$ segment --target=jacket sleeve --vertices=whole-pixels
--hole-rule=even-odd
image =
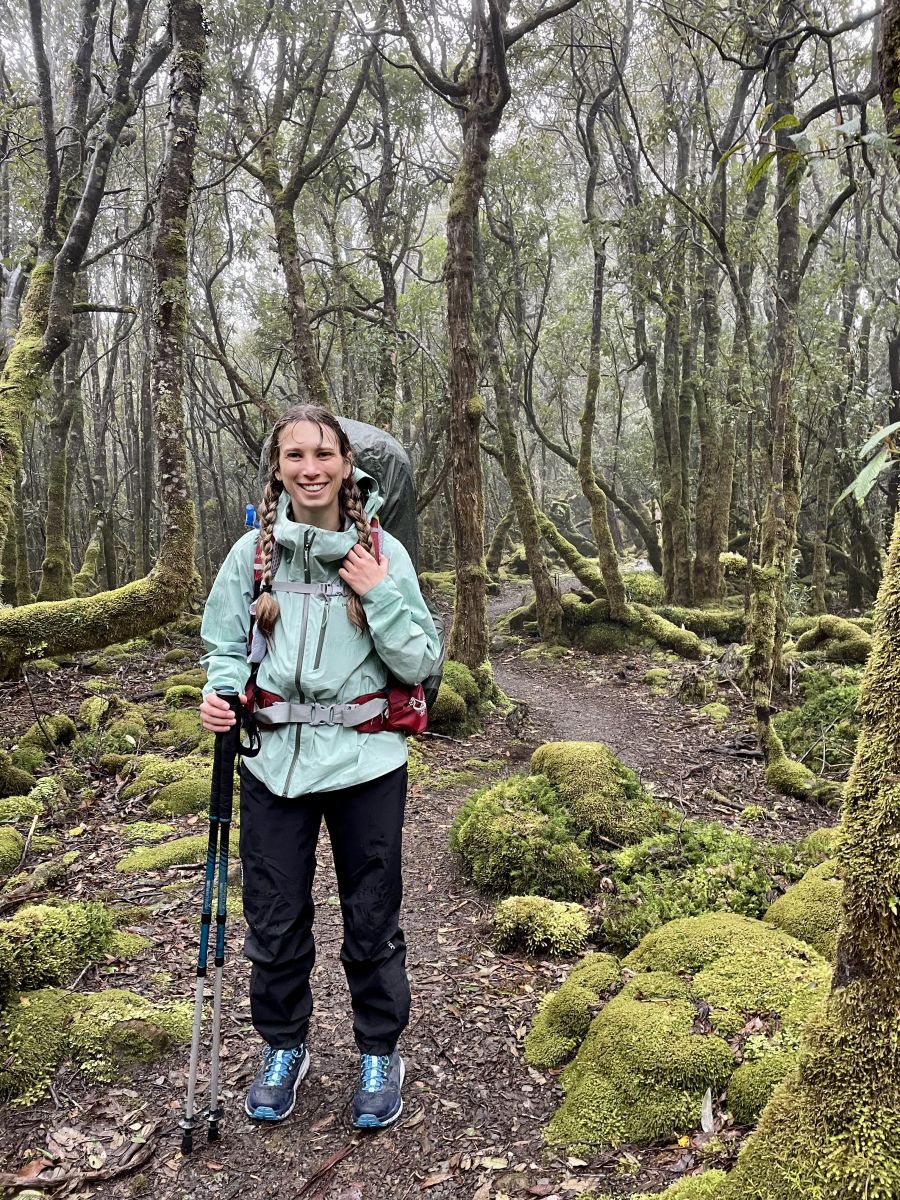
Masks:
[[[416,574],[407,552],[398,540],[386,535],[384,552],[389,561],[389,573],[361,598],[376,651],[391,673],[400,681],[413,685],[427,678],[440,658],[441,646],[434,622],[421,594]]]
[[[203,689],[204,696],[214,690],[232,690],[242,693],[249,678],[247,638],[250,623],[249,608],[253,598],[253,564],[256,534],[251,531],[235,543],[221,566],[206,603],[200,633],[204,651],[200,661],[207,672],[207,682]]]

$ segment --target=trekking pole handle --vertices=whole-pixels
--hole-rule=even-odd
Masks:
[[[241,702],[238,694],[235,690],[228,688],[216,689],[216,694],[228,703],[235,715],[237,730],[233,728],[231,732],[236,732],[237,740],[237,754],[244,758],[254,757],[261,751],[261,743],[257,724],[253,716],[244,706]]]

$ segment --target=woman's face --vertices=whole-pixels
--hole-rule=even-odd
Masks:
[[[337,530],[340,526],[339,497],[342,483],[351,473],[351,464],[342,457],[334,431],[310,421],[299,421],[282,430],[279,440],[279,457],[276,478],[281,480],[291,500],[293,517],[299,522],[325,529]]]

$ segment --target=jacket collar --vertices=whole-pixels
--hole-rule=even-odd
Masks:
[[[311,556],[322,561],[342,560],[358,540],[355,526],[345,517],[344,529],[337,531],[323,529],[293,520],[290,514],[290,497],[284,491],[279,499],[274,526],[275,539],[289,554],[302,553],[306,534],[315,534],[309,540]],[[365,499],[365,511],[370,518],[380,510],[383,501],[373,477],[356,467],[352,473]]]

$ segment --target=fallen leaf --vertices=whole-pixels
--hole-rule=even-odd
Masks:
[[[447,1181],[452,1177],[451,1172],[446,1171],[429,1174],[420,1185],[420,1190],[424,1190]]]
[[[701,1109],[700,1121],[703,1132],[708,1133],[712,1132],[714,1128],[713,1106],[711,1089],[708,1088],[703,1098]]]

